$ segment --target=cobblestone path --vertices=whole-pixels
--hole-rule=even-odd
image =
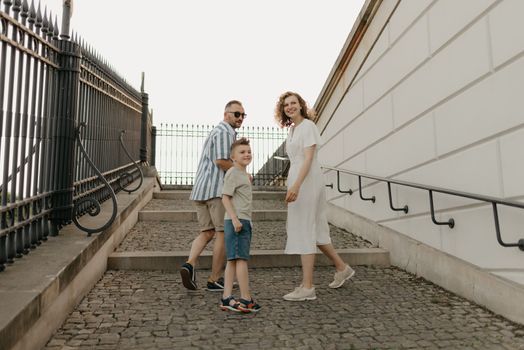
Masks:
[[[239,315],[221,311],[218,307],[219,293],[202,290],[190,293],[181,286],[178,274],[159,272],[109,271],[76,309],[48,344],[44,350],[75,349],[524,349],[524,328],[495,315],[430,283],[395,268],[378,268],[357,266],[355,279],[335,291],[325,286],[331,281],[332,268],[318,268],[315,272],[318,300],[302,303],[283,301],[281,296],[295,287],[299,280],[300,268],[255,269],[251,270],[252,288],[263,309],[256,315]],[[198,280],[200,286],[204,284],[208,271],[199,271]]]
[[[334,269],[320,266],[314,271],[318,300],[306,302],[287,302],[281,298],[300,283],[301,268],[262,268],[250,270],[251,286],[255,297],[263,308],[258,314],[240,315],[221,311],[218,306],[220,293],[204,291],[189,292],[181,284],[179,274],[161,271],[108,271],[76,308],[47,344],[44,350],[105,349],[487,349],[524,350],[524,326],[513,323],[424,280],[393,267],[355,266],[356,276],[341,288],[334,290],[327,287],[333,276]],[[121,244],[117,251],[188,251],[198,227],[195,222],[162,222],[149,221],[137,223]],[[252,249],[283,249],[285,244],[285,221],[254,221]],[[332,240],[336,248],[357,248],[372,247],[370,243],[344,230],[331,226]],[[194,210],[189,201],[154,199],[143,210]],[[255,202],[255,210],[285,209],[281,201],[259,200]],[[210,271],[198,270],[197,279],[199,286],[204,286]]]

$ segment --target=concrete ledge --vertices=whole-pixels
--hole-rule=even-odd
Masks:
[[[0,274],[0,345],[0,349],[41,349],[55,330],[59,328],[65,319],[78,303],[92,288],[106,270],[107,258],[119,244],[138,219],[138,211],[151,199],[155,184],[155,178],[145,178],[141,189],[133,194],[121,193],[117,195],[118,213],[114,223],[104,232],[88,237],[86,233],[71,225],[65,226],[57,237],[51,237],[28,255],[17,261]],[[102,212],[96,217],[83,216],[80,220],[81,224],[88,227],[98,227],[108,221],[112,211],[112,205],[109,201],[102,204]]]
[[[178,271],[181,264],[186,261],[189,251],[183,252],[164,252],[144,251],[142,252],[120,252],[111,254],[108,259],[108,269],[119,270],[155,270]],[[364,265],[389,266],[389,253],[383,249],[377,248],[362,248],[360,249],[338,249],[337,251],[344,261],[348,262],[351,265]],[[250,267],[289,267],[300,266],[300,255],[287,255],[281,250],[253,250],[251,253],[251,258],[249,262]],[[211,268],[212,252],[206,251],[200,257],[198,263],[198,268]],[[321,266],[331,265],[330,260],[321,253],[317,253],[316,265]]]
[[[191,191],[185,190],[165,190],[154,193],[154,199],[161,199],[184,200],[188,200]],[[284,200],[286,192],[272,191],[253,191],[253,199],[258,200]]]
[[[197,218],[196,211],[180,210],[172,210],[168,211],[140,211],[139,216],[139,221],[153,221],[176,222],[196,222]],[[287,216],[287,210],[253,210],[252,215],[253,221],[285,221]]]
[[[487,308],[496,313],[516,322],[524,324],[524,286],[495,275],[470,263],[426,245],[389,228],[379,225],[372,221],[352,213],[337,206],[329,203],[328,216],[329,222],[337,226],[345,229],[389,251],[391,259],[391,264],[424,278],[450,291]]]

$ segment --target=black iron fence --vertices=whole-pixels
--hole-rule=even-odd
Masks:
[[[42,13],[40,3],[35,9],[34,2],[29,6],[27,0],[4,0],[0,13],[0,156],[1,191],[0,224],[0,270],[39,245],[50,235],[56,235],[61,228],[86,213],[94,214],[102,201],[112,198],[116,214],[115,191],[120,191],[142,174],[135,162],[149,163],[151,145],[151,116],[148,111],[147,94],[137,91],[121,78],[83,41],[69,36],[69,3],[65,1],[61,35],[56,21],[51,13]],[[103,230],[107,225],[100,228],[81,228],[90,233]]]
[[[160,128],[156,129],[156,165],[162,184],[187,185],[192,185],[204,142],[206,138],[214,126],[210,125],[166,124],[161,124]],[[249,139],[253,154],[253,160],[248,169],[253,176],[255,185],[284,185],[287,163],[282,160],[285,156],[283,142],[287,135],[287,130],[276,127],[242,127],[237,130],[237,137],[245,137]]]

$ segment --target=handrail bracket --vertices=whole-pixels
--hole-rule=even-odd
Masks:
[[[437,225],[447,225],[451,228],[453,228],[455,224],[454,220],[455,219],[451,218],[446,222],[441,222],[437,221],[435,217],[435,213],[433,199],[433,191],[431,190],[429,190],[430,203],[430,207],[431,213],[432,222]]]

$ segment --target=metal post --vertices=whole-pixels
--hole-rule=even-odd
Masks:
[[[70,33],[70,19],[72,15],[72,0],[64,0],[63,3],[62,23],[61,30],[60,38],[64,40],[69,40],[70,38],[69,31]]]
[[[140,159],[141,163],[147,163],[147,131],[148,109],[148,94],[142,91],[142,112],[141,125],[140,148]]]
[[[54,226],[58,228],[71,222],[72,218],[74,184],[75,158],[75,123],[77,115],[77,100],[79,91],[80,79],[80,59],[81,57],[80,48],[76,43],[66,40],[60,40],[58,44],[60,52],[59,63],[61,68],[58,74],[58,82],[56,90],[58,104],[57,113],[55,124],[54,137],[52,138],[54,154],[54,159],[58,160],[52,170],[53,185],[53,210],[51,216],[51,220]]]
[[[156,156],[156,140],[157,130],[156,126],[152,126],[151,134],[152,132],[151,139],[151,166],[155,166]]]

